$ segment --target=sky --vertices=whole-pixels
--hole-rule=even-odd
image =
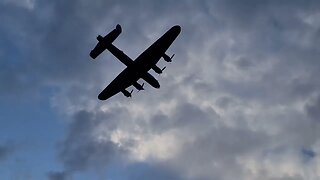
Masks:
[[[320,180],[320,124],[320,10],[320,1],[316,0],[183,0],[172,1],[122,0],[0,0],[0,179],[17,180],[24,179],[71,180],[75,179],[112,180],[142,179],[203,180],[302,180]],[[160,81],[161,89],[155,89],[146,84],[144,91],[134,90],[133,97],[128,99],[120,93],[106,101],[97,100],[97,95],[126,67],[107,51],[92,61],[88,54],[97,43],[96,36],[105,34],[114,29],[116,24],[122,24],[122,33],[113,43],[133,60],[172,26],[181,25],[181,33],[168,50],[166,54],[175,56],[171,64],[160,59],[158,67],[168,66],[161,76],[149,71]]]

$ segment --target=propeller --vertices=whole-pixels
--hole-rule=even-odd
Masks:
[[[143,87],[145,83],[142,83],[141,88],[141,90],[145,90],[144,89]],[[138,92],[140,91],[139,89]]]
[[[133,91],[133,89],[132,89],[129,96],[131,99],[132,96],[131,95]]]
[[[173,58],[175,54],[174,54],[170,57],[166,54],[163,55],[164,60],[168,62],[172,62],[172,58]]]
[[[159,76],[164,72],[162,71],[166,69],[166,66],[162,68],[160,72],[161,73],[158,73]]]
[[[174,54],[173,54],[170,59],[172,60],[172,58],[176,55]]]
[[[121,91],[124,95],[125,96],[128,98],[130,97],[131,99],[131,95],[133,91],[133,88],[130,93],[129,91],[128,93],[128,91],[124,89],[125,90]]]

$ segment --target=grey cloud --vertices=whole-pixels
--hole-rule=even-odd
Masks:
[[[294,149],[299,151],[303,147],[309,149],[319,142],[317,134],[319,127],[314,124],[319,118],[319,98],[313,98],[319,90],[319,27],[310,25],[304,19],[317,13],[320,1],[277,1],[235,0],[217,1],[197,1],[179,2],[123,1],[119,2],[107,1],[86,2],[74,1],[36,2],[34,13],[15,8],[7,9],[2,7],[0,18],[4,21],[8,15],[12,15],[11,25],[0,27],[0,32],[5,35],[8,46],[0,55],[2,59],[19,60],[16,66],[12,66],[6,61],[1,61],[1,84],[9,84],[5,87],[1,85],[1,94],[15,90],[37,88],[41,86],[58,87],[59,91],[53,95],[57,105],[67,109],[74,109],[74,117],[64,141],[59,146],[61,162],[65,165],[66,172],[82,171],[110,167],[115,159],[126,162],[127,149],[123,149],[108,139],[100,142],[93,134],[96,128],[104,126],[106,133],[121,127],[131,132],[134,126],[138,126],[145,135],[166,133],[171,130],[176,130],[178,139],[185,142],[176,156],[166,161],[168,168],[158,165],[159,162],[148,162],[150,167],[133,175],[138,178],[151,176],[158,173],[167,175],[158,177],[201,179],[250,179],[238,159],[252,160],[260,162],[268,161],[272,165],[278,165],[278,161],[265,155],[269,153],[284,156]],[[165,76],[160,76],[161,90],[156,90],[149,88],[144,92],[134,94],[134,98],[130,101],[118,95],[107,102],[97,102],[96,95],[123,67],[108,52],[98,61],[89,61],[88,53],[95,43],[94,37],[99,33],[105,33],[117,23],[123,24],[124,32],[115,44],[133,58],[173,24],[180,24],[183,28],[181,34],[168,53],[177,53],[174,62],[167,67]],[[262,169],[254,179],[304,179],[303,175],[283,175],[279,172],[274,172],[278,177],[268,176],[266,168],[261,164]],[[133,117],[126,109],[129,105],[133,108],[138,107],[150,110]],[[157,109],[161,103],[165,104],[174,103],[172,113]],[[51,177],[60,177],[65,178],[63,173],[52,173]],[[18,50],[12,58],[11,47]],[[133,146],[135,142],[128,142],[127,147]],[[100,110],[105,108],[113,110],[104,112]],[[20,30],[7,33],[15,28]],[[281,153],[274,149],[284,149]],[[133,168],[140,165],[132,163]],[[27,47],[27,53],[21,50]],[[20,56],[26,57],[22,61]],[[23,31],[27,36],[21,35]]]
[[[156,114],[151,118],[149,122],[150,127],[153,132],[162,132],[167,131],[171,129],[183,129],[185,128],[191,131],[204,131],[208,126],[212,126],[219,118],[218,114],[214,110],[209,108],[204,110],[200,108],[193,104],[186,102],[179,102],[173,110],[173,114],[169,115],[165,112],[160,113]]]
[[[182,179],[189,178],[186,174],[182,174],[177,168],[166,162],[146,162],[141,164],[130,161],[128,158],[129,149],[135,146],[136,141],[130,141],[126,142],[121,146],[112,142],[108,135],[102,137],[107,138],[102,141],[98,141],[99,138],[93,134],[99,128],[103,127],[104,132],[110,133],[120,128],[128,128],[127,131],[134,133],[133,126],[139,126],[146,136],[165,133],[173,129],[177,130],[181,132],[181,136],[199,138],[212,130],[212,126],[216,124],[219,117],[212,108],[202,109],[193,104],[185,102],[181,102],[176,105],[173,115],[165,112],[162,114],[156,113],[151,119],[144,123],[145,119],[136,119],[132,117],[126,109],[128,107],[120,107],[112,108],[106,112],[102,112],[98,110],[94,112],[82,111],[77,112],[74,117],[74,121],[69,126],[68,134],[63,142],[59,144],[60,154],[59,158],[63,163],[69,176],[76,172],[80,172],[99,169],[104,169],[116,162],[122,164],[129,164],[129,167],[121,167],[121,171],[125,171],[122,176],[132,179],[162,179],[166,178],[177,179]]]
[[[303,156],[306,160],[310,160],[314,158],[316,158],[314,157],[318,155],[312,150],[308,149],[306,149],[305,148],[301,150]]]
[[[13,6],[0,6],[1,12],[1,20],[5,25],[0,27],[0,32],[3,36],[0,46],[3,47],[0,54],[1,62],[1,72],[0,81],[2,85],[0,89],[0,94],[10,94],[10,92],[15,94],[19,94],[21,89],[29,90],[33,86],[37,85],[36,77],[31,73],[28,74],[29,70],[27,67],[31,67],[29,63],[31,63],[30,58],[31,54],[30,53],[31,47],[35,46],[35,42],[37,41],[36,33],[34,31],[33,25],[35,24],[29,20],[34,18],[33,14],[29,11],[25,9]]]
[[[280,2],[276,0],[266,1],[245,0],[239,1],[233,0],[219,1],[219,0],[214,2],[210,1],[206,2],[209,9],[212,14],[216,14],[220,18],[227,24],[232,26],[236,30],[242,30],[242,28],[248,30],[253,30],[257,28],[263,28],[267,25],[268,26],[276,26],[279,28],[287,30],[287,26],[291,27],[301,25],[296,19],[298,13],[303,12],[315,12],[318,10],[316,8],[319,4],[319,2],[315,0],[304,2],[297,0],[292,1],[288,0],[282,1]],[[261,33],[258,30],[257,33]]]
[[[173,108],[173,114],[159,111],[149,119],[144,119],[142,114],[134,124],[139,126],[146,136],[156,133],[160,134],[173,130],[179,131],[178,138],[187,142],[180,146],[181,150],[174,158],[166,160],[170,173],[157,166],[133,176],[142,177],[149,177],[148,173],[156,171],[187,179],[230,179],[236,177],[240,179],[249,179],[252,175],[243,168],[240,160],[253,159],[258,162],[268,161],[270,157],[286,156],[293,150],[298,150],[304,147],[312,147],[318,140],[313,131],[319,130],[303,116],[303,112],[298,111],[291,105],[309,97],[312,93],[318,91],[319,81],[311,77],[317,77],[317,49],[304,49],[299,45],[300,35],[306,32],[313,36],[301,19],[285,10],[287,8],[295,13],[302,11],[313,14],[316,3],[303,5],[296,1],[287,6],[285,4],[277,6],[276,2],[234,1],[209,1],[206,8],[196,6],[198,14],[183,13],[189,21],[181,21],[180,17],[172,18],[182,23],[183,31],[174,47],[178,55],[172,66],[168,66],[168,77],[163,77],[163,85],[161,90],[156,92],[151,89],[136,96],[131,104],[134,108],[135,102],[145,104],[145,107],[155,107],[160,102],[165,102],[171,99],[178,104]],[[61,159],[67,168],[77,170],[85,170],[95,167],[94,163],[103,164],[105,168],[112,160],[111,156],[120,152],[125,156],[127,152],[109,141],[99,144],[89,133],[103,122],[98,120],[99,123],[88,124],[77,122],[84,126],[73,125],[61,151]],[[119,39],[119,47],[123,48],[129,54],[137,54],[140,50],[124,43],[138,42],[139,46],[145,46],[140,38],[144,38],[141,32],[145,33],[150,26],[153,17],[160,21],[156,14],[161,10],[165,24],[173,21],[165,19],[173,11],[167,10],[167,5],[158,5],[160,9],[148,9],[156,11],[148,17],[142,16],[147,25],[141,23],[125,25],[129,32],[136,32],[138,36],[124,35],[125,40]],[[107,114],[94,111],[79,115],[88,119],[107,119],[112,122],[104,127],[111,131],[125,124],[117,115],[112,118]],[[278,177],[268,176],[266,167],[261,165],[262,171],[256,177],[268,179],[303,179],[302,175],[283,175],[279,172],[274,172]],[[221,115],[213,109],[200,107],[197,103],[206,100],[215,106],[215,102],[223,109]],[[138,7],[134,5],[132,9],[120,6],[119,10],[131,13],[130,21],[135,22],[133,17],[140,14],[135,11]],[[76,107],[79,101],[76,97],[87,92],[85,91],[70,98],[71,92],[65,93]],[[196,97],[195,102],[186,95],[189,87]],[[127,102],[118,95],[112,103],[119,102]],[[312,107],[316,107],[316,103],[306,109],[312,117]],[[254,106],[256,103],[263,109],[260,113]],[[123,117],[130,117],[129,113],[121,111]],[[208,43],[221,37],[225,37],[213,44]],[[271,164],[278,164],[277,160],[270,158]],[[107,62],[112,66],[118,62],[112,60]],[[237,74],[235,77],[240,79],[233,79],[227,76]],[[283,111],[276,109],[281,106],[285,107]],[[224,102],[214,101],[223,98]],[[183,80],[174,81],[181,76]],[[108,102],[101,105],[109,107]],[[188,137],[194,140],[188,143]],[[236,69],[228,69],[229,65]],[[274,149],[284,149],[279,152]],[[108,153],[102,155],[102,150]],[[233,44],[227,43],[231,39]],[[127,108],[120,104],[120,108]],[[148,123],[141,123],[143,119]],[[73,137],[82,137],[77,140]],[[291,160],[289,155],[286,161]]]
[[[222,127],[212,129],[209,133],[199,137],[194,143],[185,144],[182,151],[172,163],[176,164],[177,168],[182,168],[182,171],[187,171],[189,176],[193,179],[197,179],[198,176],[211,177],[210,179],[229,179],[236,176],[241,179],[246,177],[242,168],[238,167],[242,165],[238,161],[238,159],[247,154],[252,154],[256,153],[258,149],[263,149],[269,139],[266,135],[260,132],[256,133],[244,128],[245,130]]]
[[[12,146],[8,144],[3,144],[5,145],[0,145],[0,162],[4,160],[13,153],[13,149],[14,150]]]
[[[305,106],[306,111],[309,117],[316,121],[319,121],[320,119],[320,96],[314,99]]]
[[[47,174],[48,180],[66,180],[70,179],[70,175],[69,177],[68,173],[64,172],[50,172]]]
[[[134,163],[122,169],[119,175],[121,178],[126,179],[138,180],[141,179],[150,179],[159,180],[168,179],[172,179],[176,180],[185,179],[183,175],[176,172],[171,169],[166,164],[158,163]]]
[[[102,61],[102,65],[98,63],[94,63],[89,61],[88,53],[96,42],[94,38],[98,33],[105,33],[106,27],[112,27],[118,23],[122,24],[127,29],[131,31],[131,36],[123,36],[127,39],[124,43],[140,44],[145,37],[143,30],[145,27],[144,23],[149,22],[147,26],[159,20],[158,13],[162,12],[168,20],[172,18],[169,14],[172,14],[174,5],[170,6],[161,2],[157,8],[162,7],[158,12],[151,8],[144,8],[144,5],[148,6],[153,4],[146,2],[134,3],[130,1],[117,2],[109,1],[103,1],[95,3],[80,1],[56,1],[55,3],[42,1],[36,2],[33,11],[29,11],[18,7],[12,7],[2,6],[2,12],[4,21],[11,19],[9,26],[3,26],[0,30],[5,32],[7,40],[7,44],[12,45],[16,52],[13,54],[9,49],[5,49],[5,51],[1,58],[6,59],[1,67],[3,68],[1,79],[3,85],[1,92],[7,94],[13,93],[20,94],[31,89],[46,87],[58,87],[62,84],[66,85],[74,83],[81,83],[85,80],[89,85],[98,81],[112,80],[113,71],[113,67],[119,63],[110,55],[105,56],[108,61]],[[128,44],[126,50],[129,55],[133,54],[137,55],[141,50],[132,49],[132,45]],[[15,67],[9,67],[13,59],[19,62]],[[105,72],[111,75],[101,79],[101,72]],[[121,48],[124,41],[120,39],[119,42]],[[144,11],[138,11],[139,8],[144,9]],[[99,27],[102,31],[97,32]],[[159,25],[155,24],[157,30]]]
[[[1,70],[1,84],[6,84],[6,86],[1,86],[1,92],[8,94],[12,93],[16,94],[20,94],[29,90],[59,83],[67,81],[71,82],[77,79],[76,77],[86,78],[90,77],[93,66],[88,66],[89,59],[88,54],[90,47],[87,42],[95,22],[102,22],[97,18],[101,16],[92,17],[88,7],[78,1],[58,1],[54,3],[41,1],[35,3],[35,8],[31,11],[15,6],[1,6],[1,17],[7,26],[1,26],[0,32],[3,32],[5,39],[3,46],[6,47],[2,53],[1,59],[6,59],[1,62],[3,70]],[[110,7],[107,3],[100,7],[100,12],[106,12],[105,7]],[[78,9],[86,7],[86,10],[82,9]],[[99,11],[94,8],[96,13]],[[91,64],[97,66],[96,64]]]
[[[168,121],[172,124],[168,127],[160,126],[159,128],[165,131],[169,130],[169,127],[178,130],[187,142],[183,144],[180,151],[176,156],[169,160],[172,169],[183,174],[186,179],[229,179],[236,176],[240,177],[245,176],[239,167],[237,160],[243,156],[256,153],[266,148],[271,140],[269,136],[264,132],[257,132],[250,130],[247,124],[243,123],[235,127],[227,127],[214,110],[209,108],[201,109],[195,104],[182,103],[177,106],[174,114],[168,117]],[[167,118],[163,118],[161,122],[166,122]],[[158,127],[158,122],[154,126]],[[181,124],[176,124],[177,122],[181,122]],[[193,139],[192,141],[188,141],[188,139]]]
[[[281,132],[275,135],[270,135],[268,131],[258,130],[254,130],[250,128],[255,125],[249,124],[239,118],[234,121],[241,121],[235,126],[226,126],[223,122],[212,119],[214,125],[207,123],[203,126],[199,128],[193,128],[197,126],[191,125],[193,129],[188,131],[184,134],[186,138],[196,138],[195,140],[185,144],[180,148],[182,149],[174,158],[169,160],[174,169],[179,172],[187,172],[187,177],[191,179],[198,179],[201,177],[206,177],[209,179],[231,179],[236,176],[240,179],[246,179],[252,176],[251,172],[246,170],[242,160],[253,158],[260,159],[261,163],[266,160],[268,156],[283,156],[293,150],[299,152],[303,146],[308,147],[313,146],[317,141],[317,137],[315,133],[318,129],[310,127],[310,122],[304,122],[298,118],[295,119],[288,117],[288,122],[276,124],[282,128]],[[291,178],[296,179],[303,178],[298,173],[292,177],[284,175],[280,179],[286,179]],[[261,171],[260,177],[266,179],[273,179],[272,175],[264,175]],[[202,115],[210,117],[204,110]],[[284,159],[289,162],[292,157],[289,157]],[[278,148],[283,148],[283,151],[277,151]],[[298,159],[301,153],[296,153]],[[278,163],[277,160],[273,160],[272,163]],[[268,119],[263,120],[268,121]]]
[[[92,113],[84,111],[80,111],[75,115],[74,120],[69,126],[69,131],[64,141],[60,145],[60,154],[59,158],[61,159],[65,166],[67,171],[71,172],[75,171],[79,171],[88,170],[94,167],[97,168],[104,168],[110,163],[121,157],[127,150],[123,149],[109,140],[99,142],[94,136],[93,131],[100,125],[102,121],[112,120],[112,116],[115,114],[104,114],[103,119],[97,119]]]

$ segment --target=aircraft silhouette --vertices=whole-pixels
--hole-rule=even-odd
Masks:
[[[103,37],[100,35],[97,36],[97,40],[99,41],[95,47],[90,53],[90,57],[94,59],[100,55],[106,49],[111,52],[114,56],[127,66],[102,92],[98,95],[98,99],[102,100],[106,100],[116,94],[121,92],[127,97],[131,97],[133,90],[129,92],[125,89],[132,85],[138,90],[144,90],[144,82],[141,86],[137,81],[141,78],[155,88],[160,88],[160,84],[148,71],[152,68],[156,73],[161,74],[166,67],[160,69],[156,64],[162,56],[166,62],[171,62],[174,54],[170,57],[165,53],[166,51],[176,38],[181,31],[181,27],[177,25],[168,30],[165,34],[156,41],[133,61],[133,60],[112,44],[113,41],[119,36],[122,31],[122,27],[118,24],[115,29]]]

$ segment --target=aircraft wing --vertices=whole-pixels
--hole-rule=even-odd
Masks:
[[[126,92],[128,93],[125,89],[130,86],[137,82],[140,77],[139,76],[136,72],[132,70],[133,69],[128,67],[122,71],[104,90],[98,95],[98,99],[103,100],[105,100],[120,92]]]
[[[141,54],[136,58],[135,63],[141,70],[142,71],[146,72],[152,69],[156,72],[160,74],[164,68],[162,70],[158,67],[156,65],[162,56],[166,61],[170,62],[172,57],[167,57],[169,56],[165,54],[166,51],[170,46],[179,34],[181,31],[181,27],[177,25],[175,26],[174,26],[170,29],[161,37],[156,41],[148,48]]]

